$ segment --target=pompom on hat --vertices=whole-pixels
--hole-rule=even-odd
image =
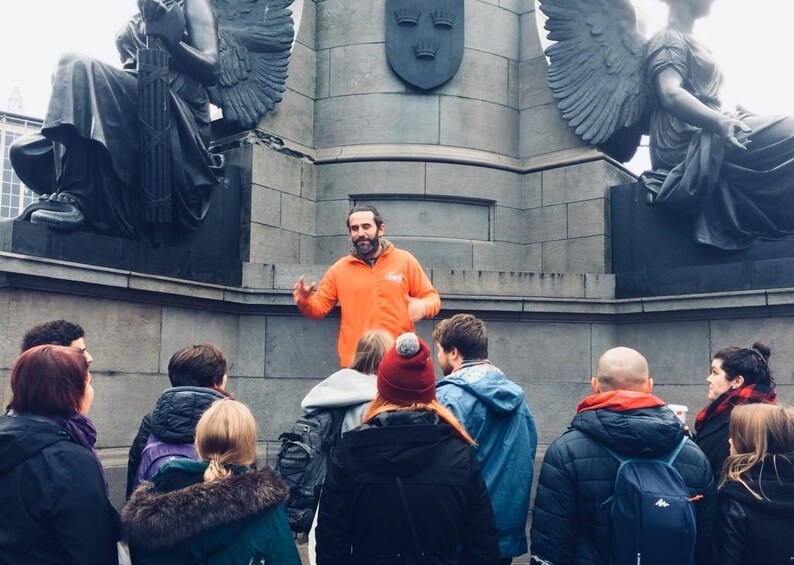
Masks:
[[[426,403],[432,401],[436,397],[435,374],[429,348],[425,341],[413,333],[404,333],[397,338],[394,346],[387,351],[379,366],[377,378],[377,389],[381,396],[388,401],[400,405],[407,405],[417,402]]]

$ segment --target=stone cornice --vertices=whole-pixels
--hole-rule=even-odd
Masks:
[[[431,278],[441,294],[444,313],[463,311],[476,312],[485,317],[530,320],[626,322],[655,319],[697,319],[721,317],[747,317],[789,315],[794,311],[794,288],[769,289],[619,300],[609,297],[614,288],[614,275],[599,274],[497,272],[466,270],[428,269]],[[235,287],[209,284],[9,253],[0,251],[0,288],[26,289],[172,305],[188,306],[215,311],[245,314],[298,314],[291,297],[291,286],[302,272],[312,279],[324,271],[325,266],[277,265],[248,264],[247,287]]]

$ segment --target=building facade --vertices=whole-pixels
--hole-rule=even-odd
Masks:
[[[0,182],[0,218],[13,218],[19,215],[23,209],[37,198],[35,194],[25,187],[13,170],[9,158],[9,147],[16,138],[23,135],[39,131],[43,121],[39,119],[0,110],[0,153],[2,157],[2,178]]]

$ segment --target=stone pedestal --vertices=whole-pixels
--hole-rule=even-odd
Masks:
[[[609,190],[634,180],[621,166],[580,142],[562,119],[546,84],[546,71],[531,0],[478,0],[466,2],[466,44],[461,68],[452,80],[427,94],[406,87],[389,69],[384,48],[384,0],[306,0],[283,101],[249,133],[217,131],[217,147],[225,153],[231,186],[217,190],[206,225],[182,249],[158,249],[81,233],[62,235],[27,224],[0,225],[0,378],[6,403],[9,371],[24,332],[37,323],[62,317],[82,324],[91,353],[96,399],[92,410],[116,505],[122,504],[126,453],[139,424],[167,384],[167,364],[174,350],[204,341],[218,344],[229,359],[229,391],[251,407],[257,419],[265,459],[278,436],[295,422],[303,395],[335,370],[338,311],[315,323],[301,316],[292,302],[291,287],[301,274],[314,281],[351,246],[344,220],[352,203],[374,203],[386,218],[386,237],[417,256],[443,299],[439,318],[418,323],[418,332],[430,342],[435,322],[458,312],[470,312],[487,321],[491,360],[524,388],[539,429],[540,451],[566,428],[604,350],[619,345],[635,347],[648,358],[658,395],[672,403],[689,405],[691,414],[707,402],[705,381],[711,353],[728,345],[765,341],[771,348],[782,400],[791,402],[794,381],[788,367],[794,366],[794,291],[770,284],[724,288],[712,277],[711,287],[667,286],[663,271],[697,265],[704,257],[693,249],[682,264],[668,248],[685,245],[674,231],[644,214],[625,192]],[[626,273],[665,282],[654,291],[625,290]],[[661,276],[646,276],[654,261],[663,266]]]
[[[612,230],[614,272],[616,273],[616,294],[619,298],[712,292],[786,288],[794,284],[794,239],[760,242],[744,250],[729,251],[694,243],[691,236],[691,227],[686,218],[681,218],[646,203],[646,190],[638,183],[613,187],[611,196],[613,221]]]

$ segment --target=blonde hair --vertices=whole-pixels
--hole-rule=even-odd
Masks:
[[[737,406],[732,410],[729,427],[729,434],[735,455],[730,455],[725,461],[719,485],[721,488],[728,480],[740,483],[757,499],[767,498],[764,494],[755,492],[747,483],[744,476],[750,469],[760,463],[760,473],[764,473],[764,467],[768,462],[766,456],[772,454],[771,463],[773,470],[777,475],[778,458],[790,459],[785,455],[794,453],[794,408],[790,406],[760,403]]]
[[[204,481],[210,481],[228,476],[232,473],[228,466],[251,466],[256,460],[256,423],[249,409],[243,403],[230,399],[222,399],[213,403],[200,419],[196,428],[195,446],[198,457],[202,460],[208,461],[209,465],[204,475]]]
[[[379,393],[375,398],[370,404],[362,420],[363,425],[367,423],[381,413],[395,411],[426,411],[435,413],[442,420],[453,428],[459,437],[471,445],[477,444],[457,419],[451,411],[442,405],[435,398],[427,403],[416,402],[406,405],[395,404],[385,399]]]
[[[353,361],[349,368],[364,374],[376,375],[380,364],[385,354],[395,341],[391,334],[384,330],[369,330],[362,335],[357,343]]]

